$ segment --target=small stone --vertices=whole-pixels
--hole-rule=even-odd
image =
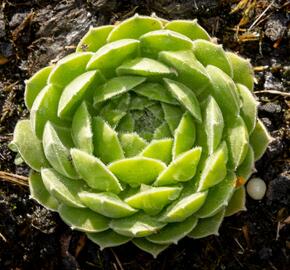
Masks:
[[[259,200],[263,199],[264,195],[265,195],[266,191],[267,188],[265,183],[262,179],[258,178],[253,178],[248,182],[247,187],[247,192],[250,197],[255,200]]]

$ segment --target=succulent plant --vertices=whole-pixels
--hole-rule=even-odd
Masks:
[[[75,52],[60,60],[55,65],[43,68],[26,82],[25,103],[30,112],[30,119],[19,121],[16,126],[13,140],[10,145],[11,149],[18,152],[31,169],[29,180],[31,196],[45,207],[59,213],[61,217],[71,228],[85,232],[90,239],[102,248],[117,246],[131,241],[137,246],[155,256],[171,244],[176,243],[183,237],[201,238],[217,233],[223,218],[244,208],[245,198],[244,184],[254,170],[254,161],[261,157],[271,139],[262,123],[257,117],[257,103],[252,94],[254,80],[252,67],[248,61],[231,52],[225,52],[221,45],[217,45],[196,21],[177,20],[169,21],[160,18],[136,15],[118,24],[91,28],[79,43]]]

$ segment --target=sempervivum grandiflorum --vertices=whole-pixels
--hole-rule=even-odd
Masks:
[[[42,69],[26,82],[25,102],[30,112],[30,119],[18,121],[11,146],[32,169],[29,181],[31,196],[44,206],[59,213],[63,220],[74,229],[86,232],[89,238],[102,248],[116,246],[131,241],[137,246],[155,256],[171,244],[186,236],[198,238],[217,233],[224,216],[230,215],[244,208],[245,193],[243,185],[252,173],[255,161],[264,153],[270,139],[262,123],[257,118],[257,104],[251,92],[253,88],[253,71],[249,62],[233,53],[224,51],[221,45],[214,44],[206,31],[195,21],[176,20],[170,22],[159,18],[136,15],[115,26],[110,25],[90,29],[77,46],[77,52],[62,59],[55,65]]]

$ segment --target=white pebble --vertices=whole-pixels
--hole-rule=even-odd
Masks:
[[[266,188],[267,188],[265,183],[262,179],[258,178],[253,178],[248,182],[247,187],[247,192],[250,197],[255,200],[261,200],[264,196],[266,192]]]

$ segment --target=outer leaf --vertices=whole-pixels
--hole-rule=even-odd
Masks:
[[[232,124],[228,126],[227,133],[227,146],[228,144],[230,166],[235,169],[242,163],[246,156],[248,150],[248,146],[249,138],[247,128],[242,118],[238,117],[236,121]]]
[[[54,66],[50,66],[43,68],[33,75],[30,79],[25,81],[25,93],[24,97],[25,101],[25,104],[28,109],[32,109],[31,108],[35,99],[42,89],[46,86],[48,77],[53,67]]]
[[[185,221],[177,223],[173,223],[169,224],[162,229],[161,231],[156,234],[151,235],[145,238],[148,240],[153,243],[162,245],[171,244],[173,243],[176,244],[189,233],[192,231],[197,224],[198,219],[194,216],[190,216],[190,217],[185,220]]]
[[[50,83],[57,86],[62,89],[63,88],[70,83],[73,79],[82,74],[85,72],[86,66],[91,57],[92,57],[93,53],[89,52],[77,52],[79,53],[74,53],[67,56],[60,60],[51,72],[48,78],[48,83]]]
[[[97,117],[93,118],[93,122],[94,144],[94,152],[96,156],[100,158],[103,162],[108,163],[113,161],[116,160],[124,158],[124,154],[121,146],[116,132],[107,124],[101,119],[101,118]]]
[[[155,56],[161,51],[175,51],[191,49],[192,47],[192,43],[190,39],[183,35],[173,31],[167,30],[156,30],[143,35],[140,37],[141,45],[141,51],[143,55],[150,56]]]
[[[264,125],[259,118],[257,121],[255,128],[250,136],[250,143],[253,149],[254,153],[255,161],[261,158],[264,153],[266,150],[268,145],[272,140],[272,138],[267,131]]]
[[[95,104],[99,102],[107,100],[124,93],[130,90],[145,81],[146,79],[142,77],[130,76],[121,76],[109,80],[109,81],[100,87],[96,90],[94,98],[94,102]]]
[[[200,39],[193,41],[193,51],[198,60],[205,66],[212,65],[220,69],[225,72],[225,73],[231,77],[233,77],[233,72],[231,64],[226,55],[224,49],[223,51],[222,45],[218,45],[208,41]]]
[[[187,109],[198,122],[202,121],[201,113],[199,103],[194,93],[187,87],[181,83],[168,79],[164,79],[166,87],[177,100]]]
[[[150,235],[157,232],[159,230],[167,224],[164,223],[159,221],[155,218],[141,213],[142,214],[137,214],[130,217],[122,218],[124,219],[119,219],[111,220],[110,224],[110,228],[112,229],[119,234],[130,237],[142,237]]]
[[[29,183],[30,196],[39,203],[48,209],[52,211],[57,211],[59,203],[58,203],[57,199],[50,195],[50,194],[46,189],[44,185],[40,174],[32,171],[30,174],[28,179]]]
[[[174,134],[174,132],[177,127],[178,126],[183,113],[181,109],[179,107],[163,103],[162,104],[162,108],[164,112],[164,116],[167,123],[169,127],[172,134]],[[166,132],[166,127],[163,127],[163,133]]]
[[[41,172],[42,179],[45,186],[49,193],[59,201],[69,206],[79,208],[83,208],[85,207],[80,200],[78,193],[84,190],[84,186],[82,181],[73,180],[63,176],[53,169],[42,169]]]
[[[202,219],[199,219],[197,226],[187,235],[192,238],[197,239],[209,236],[210,235],[218,235],[218,231],[224,217],[225,211],[224,209],[223,209],[215,215],[211,217]]]
[[[203,124],[203,128],[205,132],[206,136],[207,146],[208,155],[211,155],[216,149],[220,143],[222,138],[224,126],[223,116],[221,111],[218,105],[213,97],[209,96],[206,102],[204,109],[203,117],[204,119]]]
[[[145,212],[149,214],[155,214],[159,212],[163,209],[165,205],[176,199],[179,195],[181,190],[181,187],[152,187],[146,186],[145,189],[142,185],[138,193],[126,198],[125,201],[127,203],[131,206],[137,209],[141,209]]]
[[[241,97],[242,101],[241,115],[248,129],[248,133],[250,134],[254,129],[256,124],[257,114],[257,107],[258,103],[250,91],[247,87],[241,84],[237,84],[237,87]]]
[[[17,124],[14,131],[13,140],[10,144],[9,147],[15,151],[19,152],[24,161],[33,169],[40,172],[41,167],[45,167],[49,165],[45,157],[41,143],[38,139],[34,134],[32,130],[30,120],[20,120]]]
[[[155,100],[171,104],[176,105],[180,104],[179,103],[179,102],[175,100],[172,96],[167,90],[164,86],[158,83],[153,83],[147,82],[149,83],[144,83],[137,87],[138,88],[133,89],[133,91],[140,95],[142,95],[152,100]]]
[[[126,243],[132,239],[130,237],[126,237],[122,235],[120,235],[111,230],[107,230],[107,231],[99,233],[87,233],[88,238],[93,242],[100,246],[101,251],[102,250],[105,248],[109,247],[113,247],[121,245]]]
[[[224,120],[227,122],[231,122],[235,121],[235,119],[239,114],[240,106],[240,102],[235,85],[231,78],[221,70],[214,66],[210,65],[206,68],[211,80],[212,87],[210,91],[212,95],[218,104],[223,114]]]
[[[198,61],[192,51],[191,49],[186,51],[176,51],[178,52],[164,51],[160,52],[158,59],[163,62],[175,68],[178,73],[178,80],[184,84],[188,87],[198,96],[203,92],[207,92],[206,91],[210,83],[205,67]]]
[[[197,19],[193,19],[195,20],[175,20],[171,21],[165,25],[165,29],[168,29],[182,34],[186,36],[192,40],[199,39],[210,40],[210,37],[208,33],[197,23]]]
[[[86,181],[89,186],[95,189],[103,191],[108,191],[113,192],[117,194],[123,190],[117,178],[107,169],[106,165],[102,163],[102,161],[95,157],[83,151],[76,149],[71,149],[71,154],[75,168],[83,179]]]
[[[254,72],[249,60],[243,58],[234,53],[230,52],[226,52],[227,57],[230,62],[233,69],[233,79],[236,83],[240,83],[244,85],[251,91],[253,91],[254,85]]]
[[[44,152],[47,159],[55,170],[56,170],[63,175],[74,179],[79,178],[72,164],[69,150],[63,142],[61,141],[60,136],[55,129],[53,125],[49,121],[45,126],[43,137],[43,142]]]
[[[80,41],[78,45],[77,44],[76,52],[95,52],[104,45],[106,44],[106,40],[111,31],[114,29],[114,25],[104,25],[106,26],[102,26],[93,28],[93,27],[89,29],[89,30],[85,35]]]
[[[142,151],[141,156],[160,160],[167,164],[171,161],[172,157],[172,151],[173,139],[162,139],[160,140],[152,140],[150,144],[146,146],[144,150]]]
[[[108,166],[109,170],[113,172],[118,178],[120,180],[134,187],[138,186],[142,184],[149,184],[153,182],[157,177],[160,173],[162,171],[167,167],[163,162],[151,158],[141,157],[136,157],[134,158],[129,158],[113,162]]]
[[[122,146],[125,156],[126,157],[133,157],[137,155],[145,148],[148,143],[141,137],[136,133],[126,133],[120,135],[120,142]]]
[[[221,182],[215,186],[209,189],[208,196],[206,201],[199,211],[194,215],[198,216],[200,218],[205,218],[213,216],[222,209],[229,204],[228,203],[228,202],[234,191],[236,180],[236,176],[233,172],[229,172],[225,179]]]
[[[240,211],[245,211],[246,209],[245,204],[246,196],[245,187],[243,186],[236,190],[232,196],[226,209],[225,216],[230,216]]]
[[[79,196],[82,202],[83,203],[92,210],[104,216],[112,218],[119,218],[126,217],[132,215],[137,212],[137,210],[131,207],[120,199],[118,196],[113,193],[108,192],[100,193],[80,192]]]
[[[93,141],[92,122],[92,118],[89,112],[86,102],[83,102],[79,107],[73,117],[72,122],[72,136],[75,146],[80,149],[90,154],[92,154],[94,149],[93,148]]]
[[[223,142],[220,146],[212,155],[207,158],[205,164],[203,165],[200,177],[198,177],[199,182],[198,187],[198,191],[202,191],[207,189],[217,184],[223,180],[227,173],[227,169],[226,165],[228,158],[228,153],[226,144]]]
[[[71,119],[73,114],[76,109],[80,104],[84,98],[90,96],[91,92],[96,85],[101,84],[104,80],[102,74],[98,71],[90,71],[84,73],[76,78],[66,86],[61,95],[58,106],[58,117],[65,119]]]
[[[133,39],[124,39],[106,44],[97,51],[90,60],[87,65],[87,70],[92,70],[97,69],[104,70],[104,74],[107,75],[105,70],[113,70],[121,64],[125,60],[136,57],[138,52],[139,46],[140,41]]]
[[[192,214],[199,210],[202,205],[203,205],[205,201],[207,196],[207,192],[200,192],[198,193],[194,193],[190,195],[182,197],[182,198],[168,206],[163,214],[161,215],[160,220],[164,222],[181,222],[188,218],[188,217],[192,216]]]
[[[194,119],[189,112],[186,112],[183,116],[174,134],[174,140],[172,152],[173,158],[174,159],[179,155],[191,149],[194,145],[196,135],[196,131],[194,121]]]
[[[148,32],[150,32],[156,30],[162,29],[162,23],[156,18],[151,17],[147,16],[141,16],[137,14],[134,15],[134,16],[126,20],[125,20],[116,26],[115,27],[115,28],[111,33],[108,38],[108,42],[110,42],[126,38],[132,38],[137,39],[142,35]]]
[[[197,166],[201,155],[202,150],[201,147],[196,147],[180,155],[177,159],[173,160],[165,170],[159,175],[157,179],[154,183],[155,186],[160,186],[173,184],[177,182],[182,182],[189,181],[195,175]]]
[[[248,180],[251,175],[255,170],[255,166],[254,153],[252,148],[250,144],[248,147],[248,150],[246,156],[244,160],[239,166],[237,169],[237,175],[244,178],[246,180]]]
[[[176,72],[172,69],[169,68],[165,65],[153,59],[147,58],[135,58],[126,61],[120,66],[118,67],[116,71],[118,76],[125,75],[135,75],[147,77],[152,78],[173,77],[176,75]]]
[[[99,215],[92,211],[88,209],[81,209],[68,206],[67,206],[63,204],[58,208],[58,211],[62,219],[65,223],[71,227],[71,229],[76,229],[80,231],[92,233],[105,231],[109,228],[108,223],[109,225],[109,220],[101,215]]]
[[[149,253],[156,259],[158,255],[168,247],[168,245],[161,245],[155,244],[145,239],[141,238],[137,238],[132,240],[133,244],[142,250],[148,253]]]

